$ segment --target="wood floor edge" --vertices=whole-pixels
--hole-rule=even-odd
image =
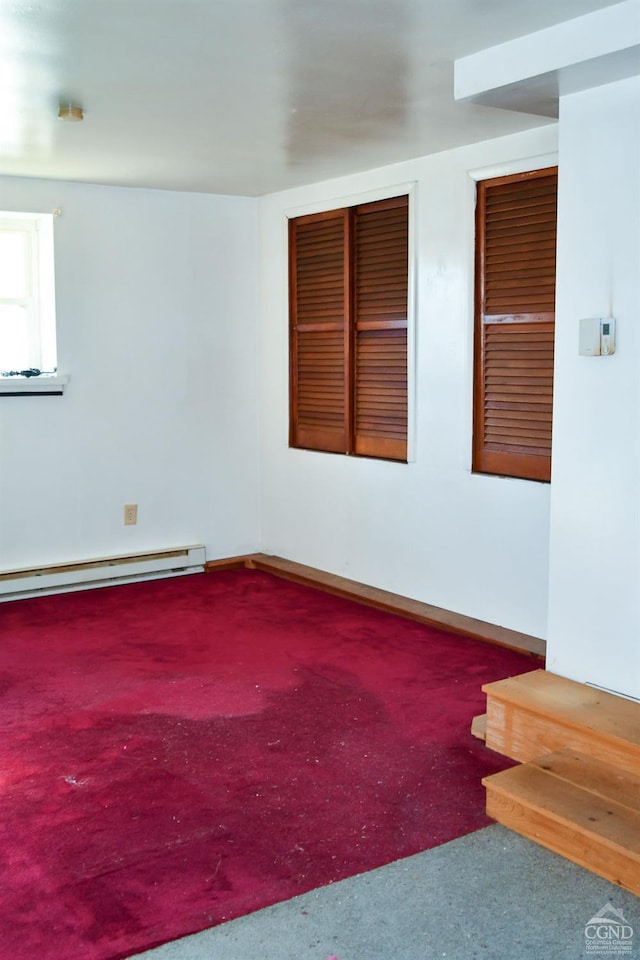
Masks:
[[[247,568],[252,568],[252,563],[254,554],[244,555],[234,557],[224,558],[212,561],[205,562],[205,572],[208,573],[223,570],[227,570]]]
[[[257,553],[208,562],[205,566],[207,573],[219,570],[244,568],[261,570],[286,579],[371,606],[377,609],[396,614],[446,631],[480,640],[530,656],[538,662],[545,660],[546,644],[544,640],[399,595],[305,565],[267,554]]]

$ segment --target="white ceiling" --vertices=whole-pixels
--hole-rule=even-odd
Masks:
[[[123,185],[248,195],[258,195],[435,152],[550,122],[546,118],[453,101],[453,62],[456,58],[612,4],[616,0],[0,0],[0,173]],[[64,123],[56,118],[60,100],[84,105],[84,123]]]

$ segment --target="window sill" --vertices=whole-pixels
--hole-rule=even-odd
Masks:
[[[22,377],[8,377],[0,378],[0,395],[19,396],[44,395],[62,395],[65,387],[71,378],[67,375],[54,375],[56,376]]]

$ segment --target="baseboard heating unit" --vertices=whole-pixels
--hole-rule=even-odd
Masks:
[[[201,544],[164,550],[148,551],[130,555],[115,556],[0,572],[0,602],[42,595],[108,586],[124,583],[204,572],[205,548]]]

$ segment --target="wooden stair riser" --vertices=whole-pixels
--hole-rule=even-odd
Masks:
[[[484,685],[487,698],[487,746],[513,759],[524,762],[566,747],[620,766],[633,773],[640,773],[640,704],[596,688],[567,679],[543,670],[538,670]]]
[[[604,734],[593,728],[575,726],[553,716],[544,716],[510,703],[505,703],[491,696],[487,699],[486,746],[519,762],[526,762],[561,749],[569,748],[592,757],[602,759],[632,773],[640,774],[640,750],[636,744]]]
[[[487,718],[485,713],[484,715],[479,715],[473,718],[471,726],[471,734],[478,739],[486,742],[486,736]]]

